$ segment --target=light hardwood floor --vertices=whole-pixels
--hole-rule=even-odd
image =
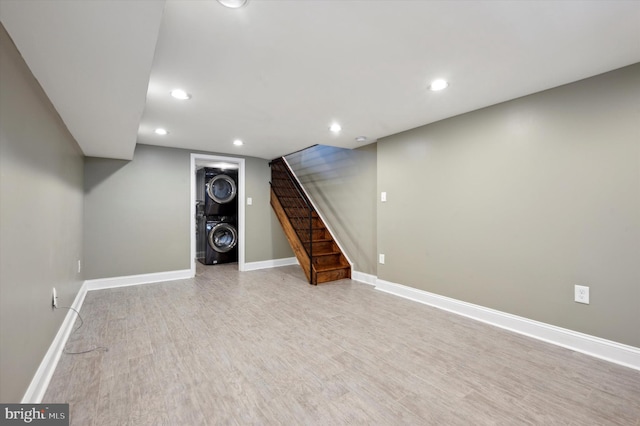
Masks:
[[[298,266],[238,273],[235,265],[200,267],[194,279],[89,292],[81,312],[86,324],[70,338],[67,349],[75,352],[96,345],[109,347],[109,351],[62,356],[43,402],[70,402],[71,425],[161,425],[252,424],[313,425],[371,424],[380,425],[483,425],[487,424],[586,425],[640,425],[640,372],[596,359],[378,291],[369,286],[348,280],[315,287],[307,284]]]

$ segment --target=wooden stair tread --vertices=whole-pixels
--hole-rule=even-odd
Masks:
[[[314,249],[313,254],[314,257],[319,256],[325,256],[338,255],[342,253],[339,251],[318,252],[317,252]]]
[[[334,240],[330,238],[325,238],[321,239],[319,238],[317,239],[313,239],[312,242],[313,243],[327,242],[331,242]],[[309,240],[304,239],[306,240],[302,240],[302,243],[308,246]]]
[[[350,268],[350,266],[341,264],[334,265],[328,264],[330,265],[314,265],[314,268],[316,272],[323,272],[337,270],[346,269]]]

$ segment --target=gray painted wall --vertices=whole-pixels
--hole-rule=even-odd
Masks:
[[[386,263],[378,266],[378,278],[631,345],[640,347],[640,63],[619,70],[381,139],[378,143],[378,191],[388,192],[388,203],[378,203],[378,252],[386,254]],[[591,305],[576,304],[573,300],[574,284],[590,286]]]
[[[193,151],[138,144],[132,161],[91,158],[85,158],[85,196],[84,200],[85,272],[87,279],[103,278],[188,269],[190,268],[190,155]],[[269,188],[269,170],[267,161],[245,156],[246,180],[246,196],[254,198],[254,204],[246,209],[245,261],[249,262],[291,257],[292,252],[268,202]]]
[[[85,275],[86,279],[134,275],[138,274],[190,269],[190,216],[189,212],[190,196],[189,154],[180,150],[142,145],[136,145],[133,161],[93,158],[85,158],[84,241]]]
[[[271,176],[268,161],[252,157],[245,157],[245,173],[246,177],[245,196],[252,198],[252,205],[245,205],[245,220],[246,232],[245,237],[246,243],[245,262],[249,262],[294,257],[294,254],[288,242],[280,224],[270,204],[270,183]]]
[[[83,170],[82,153],[10,39],[4,28],[0,24],[0,114],[2,118],[0,136],[0,402],[20,402],[38,367],[61,325],[68,310],[52,310],[51,303],[53,286],[57,288],[59,306],[70,306],[81,286],[80,276],[75,271],[82,252],[82,192]]]
[[[325,220],[349,258],[353,263],[353,270],[375,275],[376,269],[376,143],[364,147],[352,150],[320,145],[286,156],[288,162],[320,213]]]

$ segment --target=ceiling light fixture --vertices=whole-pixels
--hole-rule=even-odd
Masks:
[[[449,85],[447,81],[443,79],[439,79],[432,81],[428,88],[432,91],[439,91],[444,89],[448,87],[448,85]]]
[[[233,142],[234,145],[237,146],[242,146],[244,144],[242,140],[238,139],[235,139]]]
[[[231,8],[239,8],[244,6],[247,2],[247,0],[217,0],[219,3],[226,7]]]
[[[334,123],[330,125],[329,130],[334,133],[339,133],[342,129],[341,125],[337,123]]]
[[[355,141],[361,143],[367,141],[367,137],[365,136],[360,136],[355,138]]]
[[[191,98],[191,95],[185,91],[181,89],[175,89],[170,92],[171,96],[177,99],[183,100],[187,100]]]
[[[166,129],[162,128],[157,128],[153,131],[157,134],[160,135],[167,135],[169,133]]]

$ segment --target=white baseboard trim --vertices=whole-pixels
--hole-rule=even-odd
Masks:
[[[382,291],[470,318],[540,340],[634,369],[640,370],[640,348],[622,344],[608,340],[518,316],[431,293],[399,284],[377,279],[376,284],[376,289]]]
[[[263,261],[249,262],[245,262],[244,266],[243,271],[251,271],[255,270],[271,268],[283,266],[294,265],[298,264],[298,261],[296,257],[287,258],[275,259]]]
[[[74,311],[68,309],[65,317],[48,350],[47,351],[22,399],[21,403],[26,404],[36,404],[41,403],[64,349],[68,339],[73,329],[77,315]],[[74,300],[71,307],[78,311],[80,311],[87,292],[86,283],[83,283]]]
[[[95,279],[85,281],[88,291],[130,286],[175,280],[193,278],[194,274],[189,268],[184,270],[170,271],[164,272],[144,274],[109,278]]]
[[[353,270],[352,271],[352,280],[353,280],[366,284],[374,286],[376,285],[376,281],[377,277],[374,275],[369,274]]]

